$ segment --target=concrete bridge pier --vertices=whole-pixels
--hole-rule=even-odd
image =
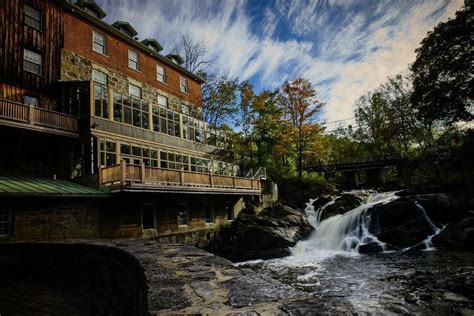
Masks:
[[[360,184],[359,179],[358,171],[346,171],[344,172],[343,173],[346,187],[355,188]]]
[[[372,169],[368,169],[366,170],[366,174],[367,184],[376,185],[384,184],[385,182],[385,177],[384,168],[376,168]]]

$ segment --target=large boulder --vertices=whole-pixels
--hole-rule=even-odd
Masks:
[[[236,219],[230,225],[222,227],[216,236],[206,248],[209,251],[233,261],[242,261],[258,259],[265,259],[283,257],[290,254],[289,247],[295,246],[296,242],[304,238],[310,234],[313,228],[308,222],[303,212],[281,204],[276,204],[271,207],[264,209],[257,215],[254,208],[248,208],[242,211]]]
[[[359,206],[363,203],[363,199],[359,196],[352,194],[348,193],[344,193],[339,197],[334,200],[334,202],[324,207],[324,209],[321,215],[321,220],[329,218],[336,215],[343,214]]]
[[[433,237],[432,242],[436,247],[440,247],[452,249],[470,250],[474,250],[474,217],[469,217],[457,222],[449,225],[442,231],[437,235]]]

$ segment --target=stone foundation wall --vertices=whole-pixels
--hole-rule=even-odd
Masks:
[[[56,240],[72,238],[97,238],[99,234],[98,227],[98,214],[99,210],[97,205],[83,202],[83,203],[46,204],[38,203],[35,205],[26,205],[13,208],[14,214],[14,240]]]
[[[76,293],[90,304],[96,315],[149,315],[148,308],[147,284],[144,270],[139,262],[134,256],[127,252],[117,248],[102,245],[84,244],[42,243],[0,243],[0,271],[9,271],[0,275],[0,282],[17,282],[25,279],[34,280],[40,284],[44,282],[48,284],[57,284],[70,289]]]

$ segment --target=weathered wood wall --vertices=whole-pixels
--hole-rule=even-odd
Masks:
[[[21,101],[25,92],[32,93],[40,97],[40,102],[46,98],[58,96],[59,92],[55,85],[60,77],[61,51],[64,42],[63,9],[53,1],[45,0],[0,0],[0,83],[5,83],[1,87],[2,91],[0,93],[2,97],[17,101]],[[43,57],[42,74],[38,75],[23,70],[23,52],[24,48],[40,53]],[[24,24],[24,13],[25,3],[41,11],[43,16],[42,30],[39,31]],[[51,108],[53,101],[45,102],[44,107]]]

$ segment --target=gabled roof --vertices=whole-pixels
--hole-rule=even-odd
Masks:
[[[79,7],[87,8],[91,10],[96,13],[99,19],[103,19],[107,14],[106,13],[95,1],[96,0],[80,0],[76,2],[76,5],[81,6]]]
[[[173,61],[175,61],[180,65],[184,63],[184,60],[179,54],[175,53],[171,53],[165,56]]]
[[[122,21],[119,20],[119,21],[114,22],[111,26],[119,30],[122,28],[128,31],[129,32],[131,37],[135,37],[138,33],[128,22]]]
[[[153,46],[157,52],[159,52],[163,50],[163,48],[157,40],[151,38],[147,38],[143,40],[142,39],[141,43],[148,47],[149,46]]]
[[[72,197],[104,197],[109,195],[99,190],[94,189],[66,180],[56,180],[49,178],[45,178],[29,176],[11,175],[0,175],[0,196],[32,196],[59,197],[63,196]]]

